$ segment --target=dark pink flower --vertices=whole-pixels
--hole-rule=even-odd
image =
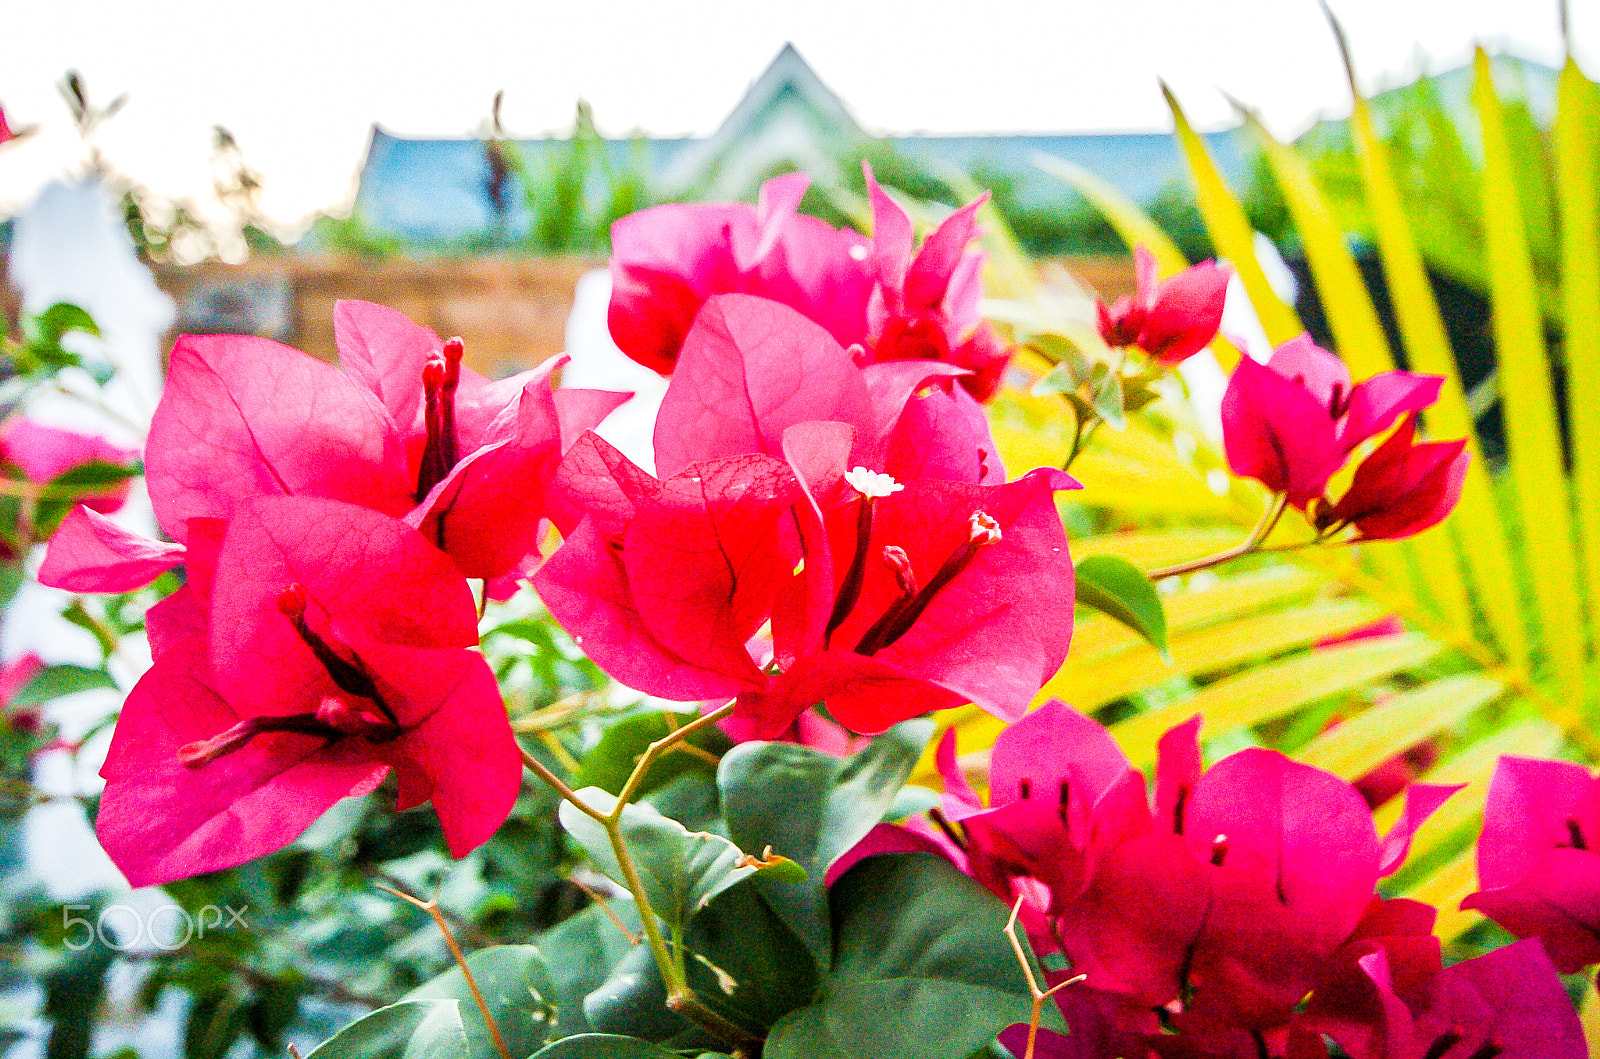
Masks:
[[[1313,999],[1309,1019],[1332,1038],[1354,1059],[1582,1059],[1589,1054],[1578,1015],[1550,959],[1538,942],[1529,939],[1425,975],[1396,963],[1390,951],[1381,948],[1358,960],[1359,974],[1340,987],[1345,996],[1363,1005],[1365,1018],[1332,1020],[1319,1017],[1320,999]]]
[[[521,762],[493,676],[483,658],[467,648],[476,643],[476,611],[471,594],[451,561],[402,522],[359,507],[327,500],[279,496],[241,501],[226,525],[192,523],[187,584],[148,613],[154,665],[128,696],[101,774],[108,780],[96,825],[102,844],[136,887],[232,866],[282,847],[341,797],[370,792],[393,769],[401,810],[431,800],[452,852],[459,857],[486,840],[508,813],[520,783]]]
[[[16,138],[15,135],[10,127],[3,108],[0,108],[0,146]]]
[[[1600,787],[1585,767],[1571,762],[1503,756],[1490,783],[1477,851],[1479,890],[1462,901],[1462,907],[1479,910],[1519,938],[1540,938],[1559,970],[1569,973],[1600,961],[1600,827]]]
[[[693,463],[666,480],[654,480],[594,437],[574,447],[567,469],[574,493],[588,496],[586,513],[533,581],[546,605],[597,663],[628,686],[676,700],[739,697],[739,715],[752,719],[759,735],[781,734],[806,708],[825,702],[833,718],[854,732],[878,732],[903,719],[966,700],[1014,717],[1061,664],[1071,635],[1072,563],[1051,495],[1068,481],[1060,474],[1038,470],[1011,484],[986,486],[957,482],[900,482],[849,463],[855,432],[844,422],[800,423],[784,433],[785,463],[763,453]],[[766,621],[772,621],[773,658],[754,658],[747,644]]]
[[[1059,704],[1049,704],[1003,734],[991,759],[991,807],[976,814],[956,804],[972,874],[1008,901],[1023,895],[1030,936],[1039,951],[1063,951],[1091,988],[1115,993],[1152,1008],[1179,1002],[1192,1042],[1213,1041],[1223,1054],[1255,1033],[1284,1033],[1290,1013],[1320,979],[1334,955],[1355,936],[1373,900],[1375,883],[1401,865],[1416,827],[1453,789],[1414,785],[1402,820],[1381,842],[1366,804],[1349,783],[1266,750],[1244,750],[1203,771],[1198,743],[1199,718],[1170,731],[1160,740],[1153,807],[1142,779],[1099,725]]]
[[[988,199],[987,193],[951,214],[917,247],[910,217],[880,188],[869,165],[862,164],[873,212],[872,262],[876,276],[868,311],[867,350],[875,361],[924,360],[946,362],[971,372],[960,381],[981,402],[996,392],[1011,352],[982,320],[980,306],[982,295],[981,270],[985,254],[968,244],[978,235],[975,214]]]
[[[1354,385],[1342,361],[1303,335],[1279,347],[1265,366],[1244,357],[1233,373],[1222,401],[1224,447],[1233,473],[1258,480],[1275,492],[1287,494],[1290,503],[1302,510],[1321,497],[1331,477],[1359,445],[1385,431],[1406,414],[1418,411],[1436,401],[1442,378],[1391,370]]]
[[[1210,260],[1188,268],[1164,282],[1158,280],[1154,258],[1142,245],[1134,250],[1137,289],[1134,297],[1119,299],[1111,308],[1097,301],[1098,326],[1102,339],[1112,347],[1136,346],[1163,365],[1175,366],[1203,348],[1216,336],[1221,321],[1231,269]]]
[[[111,443],[103,437],[40,424],[24,416],[9,419],[0,430],[0,460],[17,468],[28,481],[38,484],[49,483],[70,472],[97,464],[132,472],[138,452]],[[120,508],[128,493],[128,481],[124,479],[106,487],[104,493],[84,500],[86,505],[99,512],[110,513]]]
[[[45,664],[39,656],[31,652],[0,666],[0,715],[13,730],[27,734],[36,733],[41,726],[41,719],[37,708],[31,706],[13,707],[13,701],[19,694],[44,668]]]
[[[962,390],[949,384],[959,369],[924,361],[860,365],[825,329],[784,304],[746,295],[719,295],[707,300],[686,338],[656,421],[654,444],[657,474],[668,478],[695,462],[759,452],[782,459],[784,432],[797,424],[813,421],[845,422],[855,431],[849,462],[902,479],[929,478],[989,484],[1003,482],[1006,476],[981,406]]]
[[[343,371],[270,340],[237,336],[181,337],[173,350],[168,380],[146,444],[147,483],[159,524],[173,539],[184,542],[192,518],[228,518],[237,505],[259,496],[307,496],[339,500],[405,519],[453,558],[464,575],[491,581],[521,576],[537,553],[541,519],[556,503],[553,484],[564,447],[627,396],[550,388],[557,362],[493,383],[462,365],[460,340],[443,341],[391,309],[362,302],[339,302],[334,313]],[[99,575],[79,574],[65,552],[46,564],[52,584],[84,583]]]
[[[1416,415],[1412,414],[1375,450],[1356,467],[1351,486],[1336,503],[1326,506],[1319,504],[1313,518],[1320,531],[1355,526],[1359,539],[1396,539],[1419,533],[1445,519],[1459,499],[1470,459],[1465,439],[1450,442],[1416,443],[1414,439]]]
[[[819,324],[844,346],[861,341],[865,334],[867,301],[872,285],[866,239],[849,230],[837,230],[815,218],[794,212],[810,181],[804,174],[794,173],[770,179],[761,187],[758,204],[671,204],[652,207],[616,221],[611,230],[613,291],[608,317],[612,337],[627,356],[665,375],[673,372],[679,351],[702,304],[714,294],[751,293],[788,305]]]

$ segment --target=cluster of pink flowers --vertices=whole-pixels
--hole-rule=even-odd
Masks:
[[[335,309],[342,370],[268,340],[236,337],[182,338],[144,451],[148,492],[167,542],[140,539],[86,506],[75,509],[51,540],[40,581],[74,591],[127,592],[182,564],[185,585],[152,609],[146,619],[154,663],[126,700],[102,774],[108,782],[96,825],[105,848],[136,886],[243,863],[286,844],[340,797],[372,790],[392,769],[402,809],[431,799],[453,852],[462,855],[484,841],[507,816],[520,783],[521,761],[494,678],[477,645],[477,607],[466,577],[482,578],[490,594],[506,593],[537,559],[540,524],[564,449],[627,395],[551,389],[553,365],[493,383],[461,365],[463,349],[381,306],[346,302]]]
[[[971,702],[1013,723],[995,745],[985,806],[956,767],[952,736],[939,747],[947,787],[938,829],[880,828],[840,864],[885,850],[938,851],[1022,911],[1033,945],[1087,978],[1057,995],[1074,1035],[1046,1035],[1041,1055],[1317,1059],[1330,1038],[1356,1059],[1482,1059],[1583,1054],[1575,1017],[1556,974],[1600,959],[1600,786],[1577,766],[1507,760],[1490,794],[1476,906],[1528,940],[1445,969],[1427,905],[1380,897],[1377,883],[1403,865],[1414,830],[1454,789],[1410,784],[1401,821],[1381,838],[1360,791],[1332,775],[1258,748],[1202,768],[1198,717],[1160,740],[1154,794],[1099,724],[1058,703],[1026,709],[1065,660],[1073,631],[1074,571],[1055,495],[1077,483],[1052,467],[1007,480],[981,404],[997,387],[1009,353],[980,318],[974,201],[916,243],[910,221],[868,174],[872,238],[797,214],[804,177],[768,181],[758,205],[656,206],[616,225],[611,329],[622,349],[670,378],[655,426],[653,474],[632,463],[591,429],[629,395],[552,387],[554,364],[494,383],[463,366],[464,347],[377,305],[344,302],[335,309],[340,368],[264,339],[182,338],[144,451],[148,490],[166,542],[130,535],[90,504],[75,509],[52,539],[40,580],[75,591],[128,592],[181,565],[184,584],[147,614],[153,665],[130,694],[111,743],[97,828],[105,847],[134,884],[158,883],[240,863],[286,845],[339,797],[369,792],[392,773],[402,809],[430,800],[457,856],[481,844],[511,811],[523,764],[491,669],[478,651],[477,580],[485,598],[504,598],[525,580],[594,662],[631,688],[672,700],[730,702],[741,738],[795,737],[823,706],[830,725],[867,735],[928,712]],[[1393,371],[1354,385],[1338,359],[1302,338],[1236,370],[1223,406],[1229,464],[1307,513],[1318,532],[1400,537],[1438,522],[1460,494],[1464,443],[1415,443],[1415,414],[1438,397],[1439,379]],[[1100,311],[1105,338],[1171,367],[1215,335],[1228,273],[1208,262],[1161,284],[1141,253],[1137,296]],[[1325,495],[1338,470],[1385,431],[1337,502]],[[539,552],[546,521],[563,537],[553,555]]]
[[[1412,535],[1439,523],[1459,499],[1469,459],[1465,440],[1420,443],[1415,440],[1416,414],[1438,399],[1442,377],[1392,370],[1355,384],[1342,361],[1303,335],[1279,347],[1265,365],[1243,357],[1229,382],[1222,404],[1225,451],[1233,473],[1258,480],[1307,515],[1319,533],[1332,534],[1353,526],[1359,539],[1393,539]],[[1330,481],[1362,445],[1396,426],[1401,425],[1356,466],[1350,485],[1335,503],[1325,496]]]
[[[1414,831],[1456,788],[1412,784],[1401,819],[1381,838],[1361,793],[1335,776],[1268,750],[1246,749],[1202,769],[1198,716],[1160,739],[1154,796],[1101,725],[1054,701],[1006,729],[994,745],[985,807],[957,766],[952,732],[938,749],[946,787],[938,830],[880,828],[853,854],[920,849],[945,855],[1007,902],[1021,900],[1022,918],[1036,952],[1063,954],[1082,981],[1057,994],[1072,1035],[1045,1034],[1036,1054],[1057,1059],[1176,1057],[1325,1059],[1327,1037],[1356,1059],[1489,1059],[1496,1056],[1582,1057],[1586,1052],[1575,1013],[1557,974],[1600,959],[1593,932],[1600,893],[1592,876],[1600,855],[1581,851],[1583,827],[1595,827],[1595,782],[1574,765],[1563,797],[1535,805],[1554,782],[1536,770],[1569,768],[1544,761],[1520,763],[1521,774],[1495,780],[1485,841],[1485,880],[1506,879],[1506,886],[1471,898],[1523,935],[1555,936],[1549,952],[1530,940],[1445,968],[1427,904],[1378,896],[1376,883],[1402,866]],[[1542,859],[1588,857],[1587,874]],[[1579,890],[1588,895],[1575,920],[1563,921]],[[1020,1041],[1026,1026],[1001,1039]]]
[[[872,239],[795,212],[810,182],[799,172],[767,181],[754,208],[740,204],[670,204],[647,209],[619,221],[613,228],[611,332],[619,347],[631,358],[665,375],[672,372],[702,303],[717,294],[748,293],[787,305],[822,327],[861,363],[929,359],[967,369],[960,384],[981,401],[997,390],[1011,353],[980,316],[982,251],[969,246],[977,232],[975,216],[986,195],[950,215],[917,249],[911,219],[879,186],[869,166],[864,168],[873,216]]]
[[[837,231],[794,212],[804,179],[770,181],[758,206],[659,207],[619,223],[614,329],[623,346],[674,372],[655,429],[656,476],[633,465],[590,430],[628,395],[551,388],[551,366],[493,383],[462,366],[463,348],[381,306],[345,302],[335,310],[340,369],[268,340],[228,337],[180,339],[145,451],[148,491],[167,542],[136,537],[88,506],[75,509],[52,539],[40,580],[73,591],[128,592],[181,564],[185,584],[148,614],[154,665],[129,696],[108,754],[98,832],[110,855],[137,885],[238,864],[284,845],[339,797],[369,791],[393,771],[402,808],[431,800],[455,854],[478,846],[507,815],[518,786],[521,759],[489,667],[478,653],[473,578],[499,599],[529,575],[548,608],[597,662],[631,687],[677,700],[737,699],[736,721],[754,735],[780,735],[818,703],[853,732],[876,732],[911,716],[969,701],[1014,719],[1064,660],[1072,632],[1073,568],[1053,496],[1072,479],[1044,468],[1007,483],[981,407],[965,387],[992,390],[1005,356],[977,316],[979,254],[970,249],[975,202],[915,247],[909,220],[874,184],[877,239]],[[539,555],[543,519],[565,537],[554,556]]]

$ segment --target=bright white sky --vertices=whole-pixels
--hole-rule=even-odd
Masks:
[[[1170,128],[1155,82],[1165,76],[1200,125],[1216,127],[1229,121],[1219,88],[1260,108],[1278,132],[1293,135],[1320,114],[1347,110],[1338,58],[1315,0],[989,0],[983,5],[935,0],[526,0],[522,2],[286,0],[250,4],[211,0],[0,0],[0,101],[14,124],[39,124],[41,134],[0,154],[0,216],[84,156],[55,87],[67,68],[77,68],[100,104],[126,92],[130,103],[100,132],[99,147],[115,166],[165,196],[208,196],[212,124],[228,126],[266,182],[266,210],[283,222],[348,202],[372,123],[402,134],[462,135],[485,120],[494,91],[505,89],[504,119],[513,134],[536,135],[568,126],[576,98],[586,97],[608,133],[703,134],[714,129],[786,40],[792,42],[870,130],[931,132],[1128,130]],[[1330,0],[1348,30],[1365,88],[1380,87],[1464,62],[1475,39],[1554,65],[1561,59],[1556,0]],[[1600,61],[1600,0],[1571,0],[1575,47],[1592,72]]]

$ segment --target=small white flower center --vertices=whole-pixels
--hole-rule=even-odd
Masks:
[[[872,471],[860,465],[844,474],[845,481],[864,497],[873,498],[886,497],[903,489],[904,485],[898,482],[890,475]]]

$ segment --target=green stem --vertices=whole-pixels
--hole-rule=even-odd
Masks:
[[[681,933],[676,927],[670,948],[624,839],[621,826],[624,809],[636,793],[650,767],[660,755],[682,740],[732,714],[735,703],[731,702],[651,743],[641,756],[621,789],[612,812],[604,813],[583,801],[571,787],[525,748],[521,748],[525,765],[573,806],[604,827],[626,887],[636,904],[649,948],[668,992],[667,1007],[742,1049],[759,1046],[760,1040],[701,1004],[688,984]]]
[[[1266,512],[1247,538],[1238,545],[1212,555],[1182,563],[1149,571],[1147,575],[1151,581],[1158,581],[1167,577],[1190,573],[1209,568],[1257,551],[1276,526],[1287,508],[1287,495],[1280,495]]]

